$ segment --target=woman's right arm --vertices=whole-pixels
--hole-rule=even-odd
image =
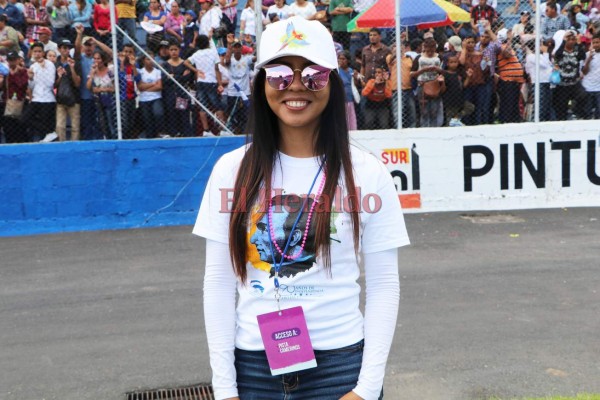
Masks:
[[[231,262],[228,244],[212,240],[206,239],[206,261],[204,281],[204,316],[209,350],[210,362],[213,374],[212,379],[213,388],[217,399],[235,399],[238,395],[234,362],[235,335],[236,325],[236,286],[237,280]]]

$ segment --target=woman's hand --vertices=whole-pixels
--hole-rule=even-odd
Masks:
[[[342,400],[364,400],[364,399],[353,392],[351,391],[339,399]]]

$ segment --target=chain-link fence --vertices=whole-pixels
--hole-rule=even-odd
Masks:
[[[256,43],[264,26],[295,14],[320,21],[330,27],[338,52],[339,72],[346,89],[348,118],[350,129],[376,129],[453,126],[600,118],[600,18],[595,0],[545,2],[543,7],[538,0],[401,0],[399,12],[395,0],[264,1],[202,0],[123,0],[115,6],[116,27],[111,26],[111,2],[101,0],[93,5],[86,1],[36,0],[22,4],[19,0],[0,10],[0,77],[1,143],[11,143],[64,140],[85,140],[207,136],[243,134],[248,120]]]

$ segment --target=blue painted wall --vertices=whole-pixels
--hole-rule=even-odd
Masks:
[[[0,145],[0,236],[10,236],[73,231],[134,228],[188,224],[193,223],[207,181],[213,166],[221,155],[244,144],[244,137],[227,138],[203,138],[152,140],[75,142],[40,144]]]

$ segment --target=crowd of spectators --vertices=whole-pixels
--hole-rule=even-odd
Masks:
[[[115,81],[119,81],[120,124],[124,138],[186,137],[243,134],[248,117],[257,29],[294,15],[323,22],[331,30],[338,51],[339,73],[346,89],[348,122],[351,129],[386,129],[398,126],[398,101],[402,101],[402,127],[438,127],[531,121],[535,76],[535,40],[540,40],[540,117],[541,121],[600,118],[600,0],[549,1],[542,4],[541,32],[534,32],[535,1],[515,2],[500,14],[495,0],[448,0],[471,14],[471,22],[423,30],[412,28],[402,31],[400,47],[401,79],[396,76],[396,47],[394,32],[372,29],[367,33],[348,32],[346,28],[350,19],[373,4],[375,0],[350,0],[308,1],[264,0],[261,15],[255,15],[253,0],[247,0],[242,9],[236,0],[115,0],[115,13],[119,26],[130,38],[117,34],[118,60],[114,66],[109,0],[69,0],[0,0],[0,130],[2,143],[104,139],[117,139]],[[129,42],[139,36],[138,28],[144,29],[146,55]],[[503,14],[520,13],[520,21],[508,27]],[[190,91],[203,107],[190,100]]]

